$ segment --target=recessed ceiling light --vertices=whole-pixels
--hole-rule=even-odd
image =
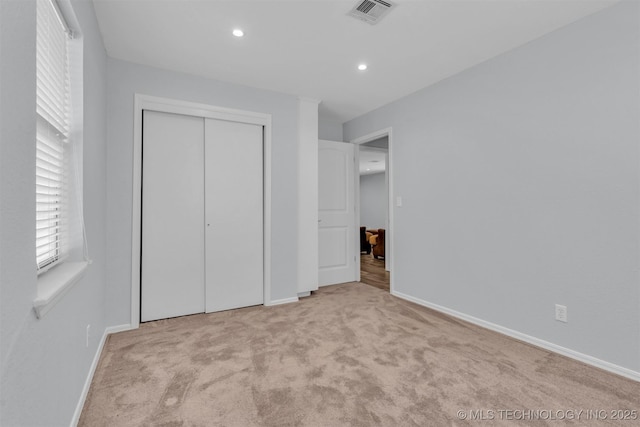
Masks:
[[[372,169],[367,168],[366,171],[370,171]]]
[[[359,64],[358,66],[358,70],[363,71],[367,69],[367,65],[363,63],[364,64]]]
[[[238,37],[242,37],[244,36],[244,32],[240,29],[234,29],[232,33],[234,36]]]

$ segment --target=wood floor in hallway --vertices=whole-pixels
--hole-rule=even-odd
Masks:
[[[390,273],[385,270],[385,259],[376,259],[370,254],[361,253],[361,277],[360,281],[365,284],[390,292]]]

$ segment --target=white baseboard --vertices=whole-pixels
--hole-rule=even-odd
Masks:
[[[599,359],[552,343],[487,321],[423,300],[397,291],[391,291],[391,294],[397,297],[440,312],[502,334],[528,343],[579,361],[587,364],[622,376],[640,382],[640,373]]]
[[[306,291],[304,292],[299,292],[298,294],[298,298],[307,297],[311,295],[311,291]]]
[[[89,389],[102,352],[107,336],[113,333],[124,331],[132,329],[130,325],[126,324],[106,328],[102,336],[98,346],[84,384],[79,401],[77,405],[70,425],[73,427],[77,426]]]
[[[295,297],[288,298],[276,300],[273,300],[264,304],[266,306],[272,306],[297,302],[299,301],[299,299],[296,295]]]
[[[136,328],[132,327],[132,325],[128,324],[124,324],[122,325],[113,326],[105,328],[105,338],[107,334],[108,335],[120,332],[131,330]]]

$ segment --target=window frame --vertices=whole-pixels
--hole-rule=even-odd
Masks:
[[[69,168],[70,120],[71,89],[70,66],[70,41],[73,35],[55,0],[37,0],[36,5],[37,10],[36,25],[36,192],[36,269],[39,275],[64,262],[68,254],[67,242],[69,203]]]
[[[51,262],[39,269],[35,250],[33,255],[36,266],[34,273],[37,279],[36,295],[33,304],[35,314],[37,318],[42,318],[83,277],[91,262],[89,257],[83,217],[83,128],[84,102],[83,85],[84,80],[83,37],[70,0],[36,0],[36,3],[47,2],[52,6],[56,16],[58,28],[63,28],[65,33],[67,77],[65,81],[68,101],[64,139],[60,138],[64,145],[64,190],[61,214],[63,218],[65,231],[61,234],[65,245]],[[34,125],[42,127],[43,117],[36,110]],[[34,57],[36,71],[38,66],[37,51]],[[60,127],[45,125],[52,130]],[[33,96],[38,100],[37,88]],[[36,165],[36,156],[34,156],[34,168]],[[59,138],[63,135],[53,135]],[[43,6],[36,4],[36,8]]]

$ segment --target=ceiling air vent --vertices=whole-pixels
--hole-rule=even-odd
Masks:
[[[356,5],[348,14],[349,15],[373,25],[379,22],[396,4],[382,0],[360,0]]]

